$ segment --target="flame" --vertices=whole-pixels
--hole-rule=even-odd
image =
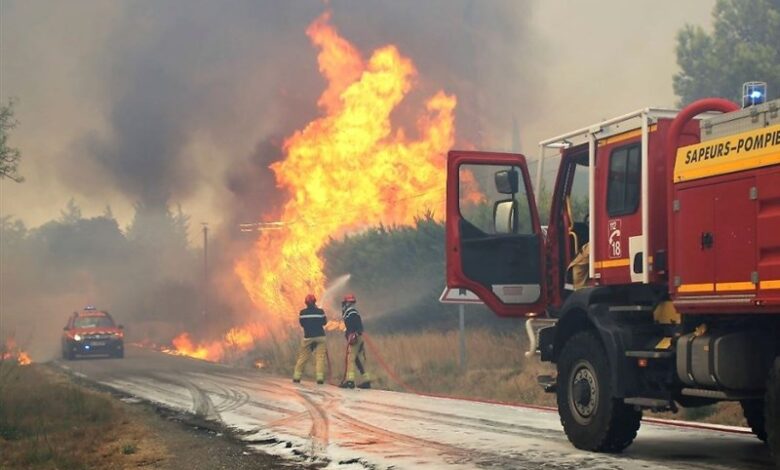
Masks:
[[[31,364],[32,360],[28,353],[20,348],[13,337],[7,337],[4,348],[0,349],[0,361],[4,361],[15,360],[20,365],[25,366]]]
[[[27,353],[23,351],[19,351],[17,358],[18,363],[21,365],[28,365],[32,363],[32,361],[30,357]]]
[[[425,102],[425,110],[417,119],[417,138],[409,138],[403,128],[394,128],[391,122],[392,114],[412,89],[417,72],[411,60],[403,56],[393,44],[375,50],[367,60],[329,23],[330,13],[326,12],[311,24],[306,32],[313,44],[319,49],[318,66],[328,85],[317,102],[324,114],[284,140],[284,160],[271,165],[279,187],[290,194],[274,227],[284,229],[262,231],[252,251],[236,262],[235,271],[257,309],[273,316],[282,323],[294,321],[297,307],[308,292],[322,292],[324,286],[323,261],[318,252],[330,238],[378,224],[412,224],[415,218],[430,210],[439,217],[443,215],[446,180],[445,155],[454,142],[454,111],[457,98],[439,91]]]
[[[183,332],[172,340],[172,348],[163,348],[162,351],[170,354],[186,356],[209,361],[219,361],[225,358],[228,354],[244,352],[250,350],[258,339],[264,338],[267,334],[267,330],[258,324],[252,324],[242,327],[232,328],[219,340],[198,343],[194,343],[189,333]]]

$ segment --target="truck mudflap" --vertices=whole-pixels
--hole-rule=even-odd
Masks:
[[[612,388],[615,398],[621,398],[635,394],[639,382],[636,368],[631,360],[627,358],[625,353],[631,348],[630,344],[633,337],[632,331],[629,325],[619,323],[610,313],[608,304],[592,305],[588,312],[589,319],[596,328],[606,350],[612,372]]]

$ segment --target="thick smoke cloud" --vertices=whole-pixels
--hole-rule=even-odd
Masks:
[[[235,164],[242,165],[247,155],[235,145],[235,140],[261,139],[264,121],[273,133],[290,129],[293,114],[303,116],[312,111],[312,105],[289,107],[295,112],[277,114],[272,120],[263,113],[278,108],[285,100],[282,84],[313,90],[315,75],[311,64],[298,66],[277,59],[306,44],[302,31],[287,31],[275,20],[284,16],[302,25],[318,10],[284,3],[237,3],[226,8],[213,2],[135,2],[127,4],[118,27],[109,35],[102,57],[94,65],[106,77],[107,101],[100,104],[107,114],[109,127],[102,135],[89,134],[79,141],[73,155],[77,162],[75,168],[96,168],[101,181],[110,183],[128,197],[153,207],[165,205],[171,198],[180,202],[194,195],[203,184],[216,184],[215,173],[229,172]],[[219,148],[221,155],[204,155],[196,146],[206,141]],[[300,78],[286,84],[281,81],[280,67]],[[256,172],[267,180],[267,158]],[[83,184],[84,174],[78,174],[75,189]],[[242,139],[235,134],[241,130],[249,135]]]

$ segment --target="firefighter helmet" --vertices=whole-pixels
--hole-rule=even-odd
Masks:
[[[354,294],[349,294],[345,296],[343,300],[343,303],[356,303],[356,298]]]
[[[305,304],[310,306],[315,304],[316,302],[316,297],[312,294],[308,294],[305,298]]]

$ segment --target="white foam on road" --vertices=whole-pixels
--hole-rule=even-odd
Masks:
[[[342,390],[332,386],[298,385],[251,370],[212,368],[205,365],[190,368],[183,361],[174,373],[147,367],[122,370],[121,365],[107,373],[98,365],[83,364],[78,369],[89,378],[132,396],[179,411],[200,414],[206,419],[214,419],[232,428],[253,448],[293,459],[323,462],[330,468],[458,468],[577,469],[581,468],[641,470],[682,469],[771,469],[767,451],[755,437],[723,430],[685,428],[644,422],[636,442],[622,455],[595,454],[577,450],[566,440],[556,412],[512,406],[423,396],[376,390]]]

